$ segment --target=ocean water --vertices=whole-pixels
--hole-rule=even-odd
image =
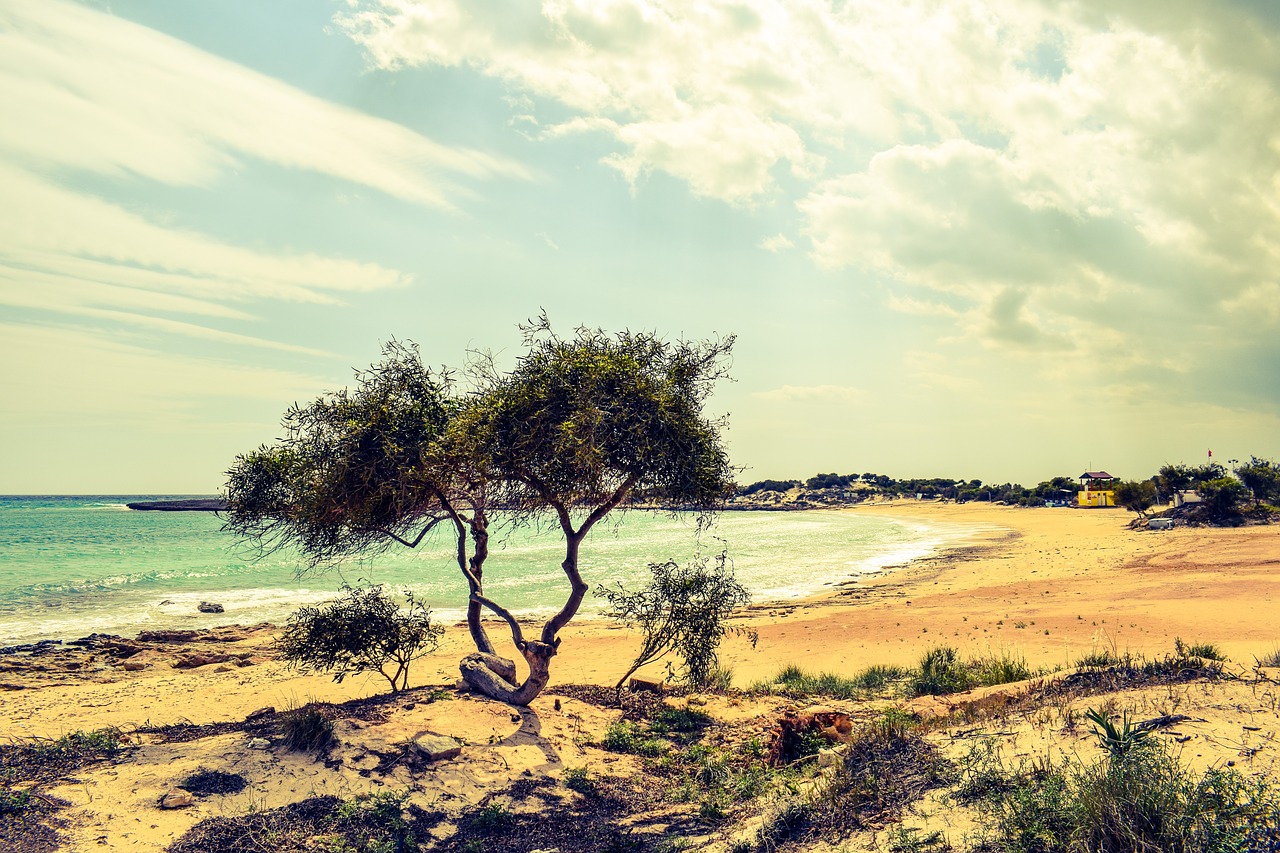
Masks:
[[[306,566],[296,553],[281,551],[261,559],[223,531],[217,515],[200,512],[140,512],[126,509],[125,502],[185,496],[58,496],[50,497],[0,497],[0,646],[46,639],[69,639],[97,632],[131,635],[145,629],[281,622],[299,606],[332,598],[344,582],[368,581],[416,591],[444,621],[463,617],[467,589],[453,561],[451,538],[441,533],[414,550],[400,548],[321,572],[298,573]],[[836,511],[724,513],[700,541],[692,517],[634,511],[600,523],[583,543],[579,565],[587,583],[637,585],[645,580],[649,562],[687,559],[699,550],[711,556],[727,546],[738,577],[760,602],[805,597],[854,577],[923,556],[969,535],[973,528],[952,524],[923,523]],[[562,542],[557,529],[517,529],[494,535],[485,572],[486,593],[518,614],[551,613],[562,604],[568,588],[560,568]],[[214,615],[197,613],[200,601],[220,602],[226,613]],[[586,619],[599,612],[601,603],[589,594],[581,613]]]

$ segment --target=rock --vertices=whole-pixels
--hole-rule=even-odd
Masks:
[[[149,666],[148,662],[144,660],[126,659],[122,664],[123,669],[130,672],[134,672],[142,670]]]
[[[840,752],[834,749],[820,749],[818,753],[818,760],[817,762],[819,767],[837,767],[841,765],[842,761],[842,756]]]
[[[227,664],[222,664],[215,667],[214,672],[220,673],[233,671],[232,667],[225,665]]]
[[[640,691],[661,694],[665,692],[665,684],[661,681],[657,681],[636,677],[631,677],[628,682],[628,687],[633,691]]]
[[[257,737],[259,738],[252,738],[248,743],[249,748],[262,750],[269,749],[271,745],[269,739]]]
[[[137,636],[138,642],[182,643],[189,642],[197,637],[198,632],[193,630],[161,630],[142,631]]]
[[[275,708],[272,706],[265,706],[253,711],[246,716],[245,720],[249,721],[268,716],[275,713]]]
[[[202,613],[213,614],[225,612],[225,608],[221,604],[210,602],[203,602],[203,601],[198,604],[197,610]]]
[[[192,794],[182,789],[173,788],[161,798],[159,805],[161,809],[175,809],[188,807],[194,804],[194,798]]]
[[[418,752],[429,761],[447,760],[459,756],[464,745],[455,738],[440,735],[426,734],[415,739],[413,743]]]

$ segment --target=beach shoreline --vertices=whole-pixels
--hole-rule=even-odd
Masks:
[[[927,648],[948,644],[967,656],[1008,649],[1038,667],[1063,667],[1097,648],[1152,655],[1171,649],[1176,638],[1216,643],[1231,657],[1245,661],[1278,645],[1280,632],[1271,615],[1280,592],[1280,526],[1228,529],[1178,529],[1156,533],[1129,530],[1127,512],[1111,510],[1036,509],[898,501],[843,510],[919,521],[961,523],[975,528],[967,538],[909,563],[833,585],[827,593],[802,599],[755,603],[734,620],[760,633],[756,649],[733,637],[725,641],[720,658],[740,686],[768,677],[787,663],[818,671],[853,672],[874,664],[912,665]],[[226,660],[195,667],[173,667],[178,658],[207,651],[206,644],[179,643],[151,650],[128,671],[107,653],[64,646],[44,661],[67,655],[73,668],[26,671],[12,654],[0,666],[5,699],[0,726],[15,736],[45,736],[93,725],[238,718],[262,705],[312,699],[333,701],[373,695],[387,686],[377,674],[351,677],[338,685],[322,674],[303,675],[285,668],[270,652],[271,625],[243,629],[243,638],[213,644],[252,662],[245,667]],[[633,632],[602,619],[578,619],[562,631],[563,645],[552,667],[552,684],[612,684],[633,656],[639,641]],[[457,661],[471,649],[461,623],[450,625],[437,652],[415,664],[412,684],[453,684],[458,678]],[[660,679],[663,667],[654,664],[643,674]],[[501,624],[493,624],[494,637],[506,639]]]

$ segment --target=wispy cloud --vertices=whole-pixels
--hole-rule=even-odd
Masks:
[[[612,3],[468,4],[457,0],[364,0],[337,20],[379,67],[430,66],[473,68],[531,96],[520,113],[536,113],[548,139],[567,133],[602,133],[618,147],[603,160],[635,183],[656,170],[685,181],[693,193],[747,206],[794,200],[815,261],[831,270],[855,269],[893,285],[945,295],[962,333],[986,345],[1063,356],[1071,342],[1113,332],[1149,347],[1163,341],[1141,317],[1157,301],[1170,326],[1210,329],[1263,344],[1280,330],[1280,314],[1264,310],[1244,322],[1239,308],[1257,303],[1280,284],[1280,210],[1270,189],[1280,183],[1280,74],[1274,64],[1274,34],[1251,19],[1248,4],[1107,7],[1028,0],[897,4],[865,0],[620,0]],[[914,297],[893,304],[916,310],[926,303]]]
[[[760,248],[770,252],[774,253],[793,248],[794,244],[789,238],[782,234],[778,234],[763,239],[759,244]]]
[[[773,402],[824,402],[855,403],[863,401],[867,396],[864,390],[853,387],[825,384],[824,385],[804,386],[783,385],[777,388],[753,393],[753,398]]]
[[[15,0],[0,9],[0,99],[7,105],[0,129],[0,178],[6,201],[0,208],[0,304],[147,329],[159,334],[317,355],[322,350],[275,341],[271,330],[243,331],[262,302],[338,303],[354,294],[407,286],[410,276],[380,264],[258,245],[249,248],[167,222],[167,211],[125,206],[111,198],[112,186],[155,184],[179,188],[211,188],[249,162],[312,173],[378,191],[410,203],[444,211],[470,196],[469,183],[499,179],[528,180],[532,175],[518,163],[470,149],[444,146],[404,127],[324,100],[130,21],[61,0]]]

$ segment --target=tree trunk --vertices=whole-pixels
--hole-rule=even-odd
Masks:
[[[549,680],[549,661],[556,653],[555,645],[534,641],[527,641],[521,651],[529,667],[529,676],[517,686],[515,668],[512,662],[490,654],[478,653],[469,655],[461,661],[460,668],[463,679],[473,691],[492,699],[517,706],[526,706],[542,692]]]

